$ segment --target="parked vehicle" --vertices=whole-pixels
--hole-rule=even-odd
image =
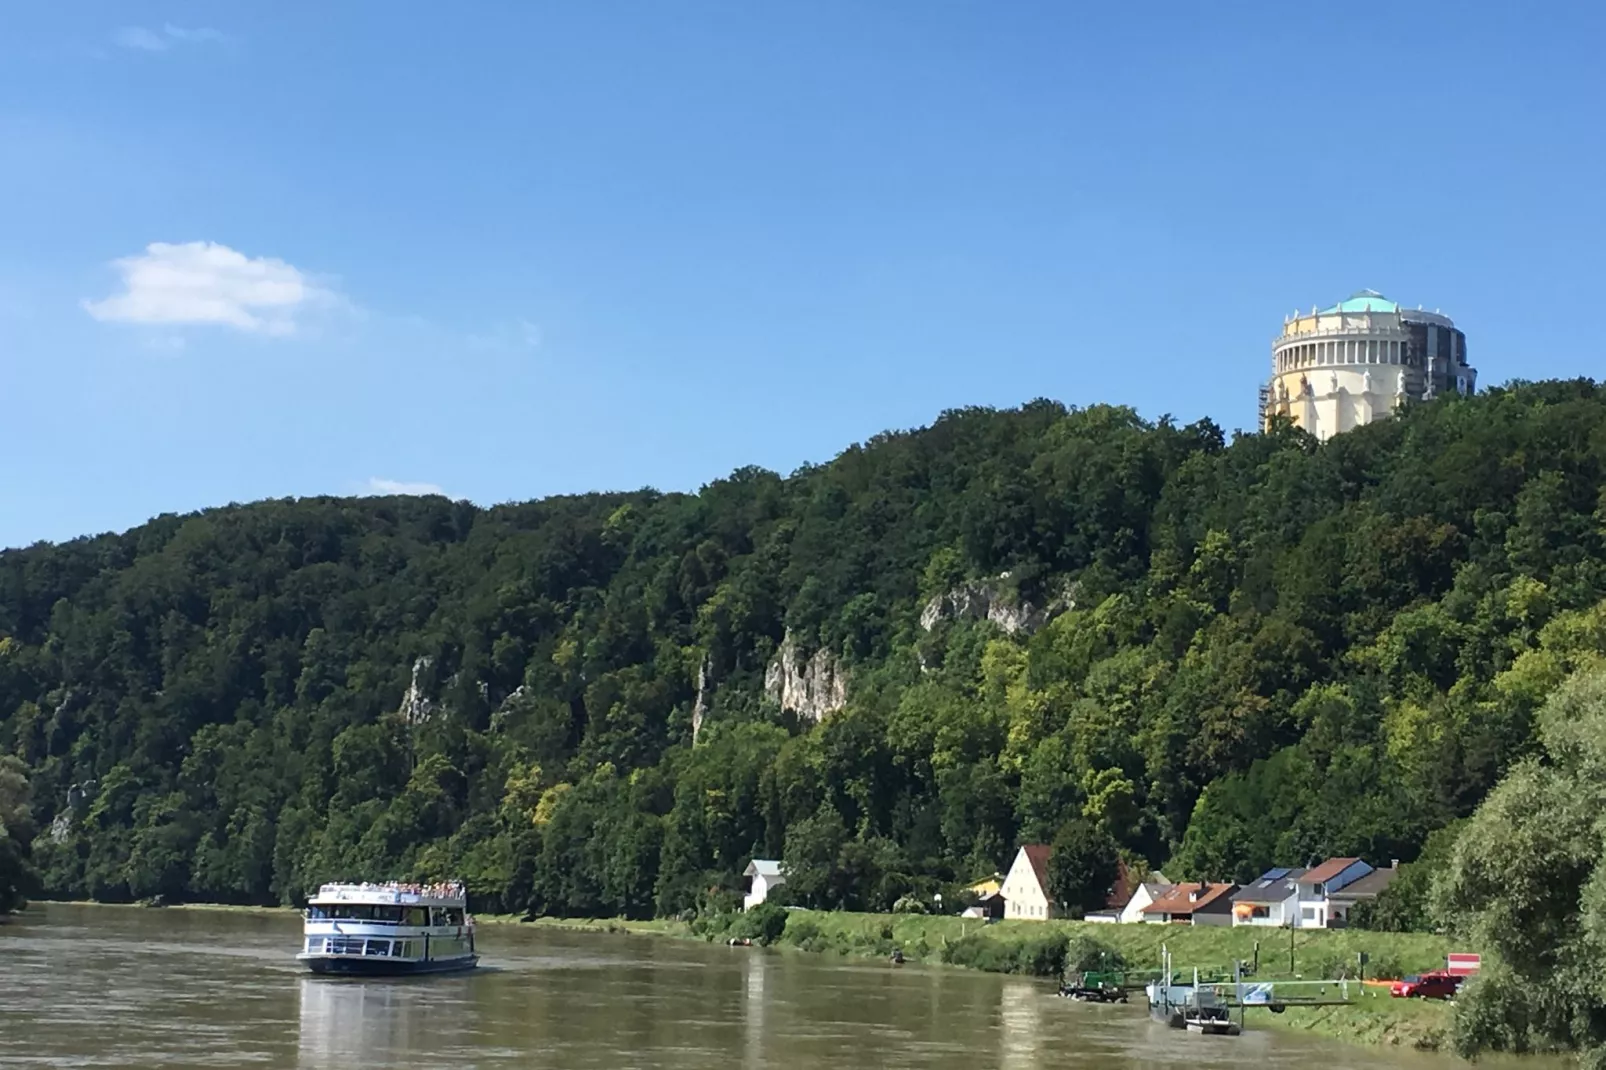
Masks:
[[[1395,982],[1391,987],[1391,996],[1398,998],[1450,999],[1455,996],[1464,978],[1441,970],[1410,976]]]

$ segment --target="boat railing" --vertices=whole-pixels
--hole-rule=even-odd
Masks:
[[[466,901],[466,888],[461,881],[425,883],[391,881],[387,882],[365,882],[359,883],[333,882],[320,885],[317,898],[358,899],[400,901],[398,897],[406,896],[421,899],[456,901]]]

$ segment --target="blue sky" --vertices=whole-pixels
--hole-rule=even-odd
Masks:
[[[1599,309],[1606,155],[1601,5],[1454,2],[1312,9],[1269,3],[1111,5],[894,0],[758,4],[700,2],[221,3],[82,0],[9,4],[0,53],[0,352],[9,457],[0,470],[0,546],[128,528],[158,513],[271,497],[431,485],[484,504],[593,489],[692,489],[749,462],[787,472],[885,429],[924,425],[949,406],[1016,404],[1040,395],[1247,428],[1283,315],[1366,288],[1449,313],[1465,330],[1481,382],[1603,373],[1600,344],[1588,322]]]

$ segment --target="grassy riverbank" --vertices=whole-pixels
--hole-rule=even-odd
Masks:
[[[911,960],[1011,973],[1040,974],[1053,959],[1052,947],[1067,946],[1073,957],[1096,946],[1116,952],[1132,970],[1158,968],[1162,943],[1169,949],[1177,970],[1230,970],[1234,961],[1255,961],[1258,943],[1259,976],[1263,978],[1327,978],[1345,966],[1353,977],[1357,951],[1368,954],[1367,975],[1413,973],[1442,966],[1449,944],[1431,935],[1377,933],[1354,930],[1323,930],[1293,933],[1291,970],[1288,930],[1010,921],[990,923],[944,916],[859,914],[840,912],[791,911],[776,944],[782,948],[863,957],[887,957],[897,947]],[[1386,987],[1363,986],[1355,1005],[1290,1009],[1281,1014],[1251,1010],[1248,1026],[1308,1032],[1354,1043],[1438,1050],[1445,1042],[1451,1009],[1445,1004],[1391,998]],[[740,914],[701,922],[542,918],[531,923],[574,931],[651,934],[717,941],[744,934]]]

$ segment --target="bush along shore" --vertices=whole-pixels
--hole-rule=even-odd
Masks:
[[[1230,976],[1235,961],[1249,964],[1259,980],[1350,978],[1354,1005],[1250,1012],[1249,1027],[1304,1031],[1350,1042],[1437,1051],[1448,1046],[1451,1007],[1444,1003],[1392,998],[1386,985],[1353,983],[1358,978],[1393,978],[1443,966],[1449,943],[1437,935],[1339,930],[1296,931],[1242,927],[1199,927],[1094,924],[1070,921],[985,921],[946,916],[785,909],[770,903],[747,912],[718,912],[683,920],[657,920],[533,918],[532,923],[580,931],[663,935],[721,943],[734,942],[809,952],[889,959],[897,950],[909,961],[1057,980],[1067,971],[1115,969],[1139,973],[1158,968],[1162,944],[1170,950],[1178,972]],[[1357,954],[1364,952],[1368,962],[1361,968]]]

